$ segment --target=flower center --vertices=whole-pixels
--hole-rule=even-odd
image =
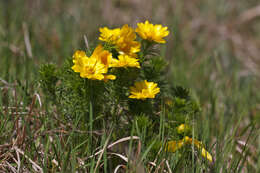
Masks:
[[[89,75],[90,74],[94,74],[95,73],[95,69],[92,67],[88,67],[87,71]]]

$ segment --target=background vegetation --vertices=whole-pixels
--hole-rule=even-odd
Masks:
[[[83,36],[87,36],[89,43],[94,45],[98,34],[98,28],[103,26],[116,27],[126,23],[134,25],[138,22],[148,19],[154,23],[161,23],[168,26],[171,34],[168,38],[168,42],[161,51],[161,55],[169,62],[167,78],[175,85],[181,85],[191,89],[192,95],[200,104],[202,109],[201,115],[195,118],[194,131],[196,138],[203,142],[214,158],[214,163],[210,165],[202,163],[196,166],[170,160],[170,166],[174,171],[185,172],[205,170],[207,172],[260,172],[260,140],[259,136],[260,108],[260,55],[260,27],[259,23],[260,5],[257,0],[239,1],[232,0],[228,1],[220,0],[211,1],[205,0],[184,1],[128,0],[96,0],[90,1],[76,0],[72,1],[64,0],[28,0],[24,1],[14,0],[1,0],[0,5],[0,95],[0,170],[7,171],[29,172],[42,170],[46,172],[64,172],[68,170],[77,170],[79,166],[91,167],[92,171],[99,165],[106,167],[109,163],[109,159],[102,157],[102,162],[98,162],[98,159],[91,159],[88,163],[84,157],[77,157],[76,148],[84,145],[84,141],[74,148],[67,146],[68,141],[80,134],[85,134],[89,132],[77,131],[72,124],[63,122],[55,112],[55,108],[48,104],[38,85],[38,70],[43,63],[51,62],[61,66],[66,58],[71,57],[74,51],[85,47]],[[146,154],[149,150],[149,144],[140,155],[147,160],[142,164],[132,164],[140,170],[150,168]],[[106,145],[106,139],[110,139],[108,130],[107,136],[103,136],[104,140],[100,148]],[[161,160],[157,165],[168,167],[166,163]],[[157,166],[151,172],[162,169]],[[96,130],[97,134],[102,132]]]

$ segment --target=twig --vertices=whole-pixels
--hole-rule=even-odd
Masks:
[[[34,171],[38,171],[42,173],[43,173],[43,169],[32,160],[26,155],[25,154],[24,152],[15,146],[12,148],[14,149],[21,154],[27,159],[30,161],[33,166],[33,168],[36,170]]]
[[[84,37],[84,41],[87,49],[90,50],[87,37],[86,36],[85,34]]]
[[[17,167],[17,172],[20,172],[20,168],[21,164],[20,156],[17,150],[16,149],[17,159],[17,163],[18,169]]]
[[[40,107],[42,107],[42,104],[40,96],[38,93],[35,93],[35,95],[39,103]]]
[[[155,170],[155,173],[159,173],[158,172],[160,169],[161,167],[163,171],[164,169],[163,170],[165,159],[163,159],[160,164],[159,164]]]
[[[24,38],[24,39],[26,50],[27,53],[29,58],[32,58],[33,57],[31,45],[29,35],[28,28],[26,24],[27,23],[23,23]]]
[[[10,85],[8,82],[1,78],[0,77],[0,82],[4,83],[3,84],[8,86],[9,85]]]
[[[126,162],[128,162],[128,158],[127,157],[122,155],[123,154],[109,152],[106,154],[115,155],[119,157]]]
[[[114,173],[118,173],[116,172],[122,167],[124,169],[126,169],[126,166],[124,165],[119,165],[115,168]]]
[[[137,136],[130,136],[128,137],[127,137],[120,139],[115,142],[111,144],[107,147],[108,149],[119,143],[133,139],[133,140],[137,140],[141,139]],[[102,151],[103,153],[103,149],[97,152],[93,155],[90,156],[86,159],[91,158],[101,153]]]
[[[94,172],[96,172],[102,157],[105,150],[107,146],[113,130],[113,126],[111,129],[108,137],[107,140],[106,140],[101,153],[100,153],[96,166],[94,170]]]
[[[171,173],[172,173],[171,169],[170,168],[168,160],[166,160],[166,165],[168,169],[168,172]]]
[[[8,166],[12,171],[12,172],[17,173],[19,172],[10,164],[10,163],[6,161],[6,163]]]
[[[248,10],[247,10],[241,14],[239,18],[241,18],[240,24],[241,23],[247,22],[255,18],[260,16],[260,5],[257,6],[252,8]]]

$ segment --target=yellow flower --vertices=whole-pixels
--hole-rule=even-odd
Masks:
[[[109,29],[106,27],[102,28],[99,29],[99,30],[101,34],[100,35],[99,40],[112,43],[113,44],[115,44],[119,37],[120,37],[120,33],[121,29],[119,28],[113,29]]]
[[[185,129],[185,124],[182,124],[177,127],[177,131],[179,134],[184,133]]]
[[[104,78],[104,74],[107,73],[108,69],[107,70],[106,66],[96,59],[92,58],[87,58],[83,60],[83,67],[81,68],[80,75],[83,78],[87,78],[93,80],[103,80]]]
[[[203,147],[201,142],[195,139],[189,138],[187,135],[185,138],[186,143],[188,143],[192,145],[193,142],[195,146],[200,150],[203,157],[206,158],[207,158],[211,163],[213,159],[212,158],[211,154]]]
[[[213,161],[211,154],[203,147],[201,142],[195,139],[193,139],[187,136],[185,136],[182,140],[176,141],[169,141],[166,146],[166,151],[170,152],[174,152],[184,146],[184,144],[186,144],[193,145],[193,142],[195,147],[196,146],[200,151],[202,156],[207,159],[211,162]]]
[[[114,75],[104,75],[104,79],[102,79],[106,82],[109,80],[115,80],[116,78],[116,76]]]
[[[180,141],[169,141],[167,144],[167,151],[172,152],[174,152],[181,148],[184,144],[184,141],[182,140],[178,140]]]
[[[77,50],[74,54],[73,56],[73,60],[74,66],[73,64],[72,69],[76,72],[80,72],[83,65],[83,59],[87,58],[87,57],[84,51]]]
[[[102,45],[98,45],[95,49],[91,57],[87,57],[84,51],[76,51],[73,56],[73,60],[74,66],[73,64],[72,69],[76,72],[80,73],[80,77],[85,78],[91,79],[92,80],[104,80],[104,81],[117,79],[116,78],[116,76],[112,75],[107,75],[108,69],[111,65],[112,60],[113,62],[112,54],[109,52],[103,49]]]
[[[136,35],[133,28],[129,27],[126,23],[121,29],[120,36],[121,37],[117,40],[116,45],[118,48],[119,54],[126,54],[133,57],[136,57],[136,53],[140,51],[141,44],[137,41],[135,41],[136,37]]]
[[[177,127],[177,131],[179,134],[186,133],[189,131],[189,126],[185,124],[182,124]]]
[[[114,59],[111,66],[114,67],[135,67],[140,68],[140,63],[139,65],[138,59],[130,57],[131,56],[125,55],[120,55],[118,56],[118,60],[116,59]]]
[[[116,60],[114,59],[113,59],[112,55],[109,51],[105,50],[104,50],[102,45],[98,45],[95,49],[93,53],[90,58],[94,58],[100,61],[107,67],[111,67],[112,64],[111,63]]]
[[[135,31],[137,32],[139,36],[145,40],[153,41],[159,43],[165,43],[164,37],[168,36],[169,32],[167,27],[162,27],[162,25],[155,25],[151,24],[147,21],[144,22],[146,23],[138,23],[137,26],[138,26]]]
[[[148,82],[145,80],[146,81],[136,82],[135,82],[134,86],[130,87],[130,91],[131,95],[130,94],[129,98],[139,99],[154,98],[156,97],[154,96],[160,92],[160,88],[158,88],[156,83],[152,82]]]
[[[101,28],[99,29],[101,34],[100,35],[99,40],[107,42],[113,44],[117,47],[117,52],[118,50],[119,54],[124,54],[128,55],[132,57],[136,57],[137,56],[136,53],[140,51],[141,44],[137,41],[135,41],[136,37],[136,34],[133,28],[129,27],[126,23],[122,28],[110,29],[106,28],[108,27]]]

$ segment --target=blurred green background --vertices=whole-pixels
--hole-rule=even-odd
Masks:
[[[18,76],[22,74],[18,72],[24,68],[15,66],[30,61],[36,67],[44,62],[52,62],[61,64],[65,58],[72,55],[73,51],[84,48],[84,42],[83,35],[86,35],[90,43],[95,46],[99,32],[98,28],[103,26],[114,27],[118,27],[124,24],[128,24],[135,28],[137,22],[141,22],[147,19],[154,23],[158,23],[168,26],[171,32],[170,36],[168,36],[168,42],[163,52],[164,55],[175,68],[171,68],[174,72],[181,65],[185,73],[186,78],[193,79],[195,74],[194,71],[200,71],[217,84],[219,73],[233,76],[232,69],[237,68],[237,78],[259,77],[260,64],[259,13],[260,6],[257,0],[243,1],[236,1],[232,0],[228,1],[221,0],[217,1],[197,0],[191,1],[185,0],[181,1],[131,0],[88,0],[90,1],[78,0],[73,1],[65,0],[28,0],[24,1],[14,0],[2,0],[0,3],[0,32],[1,64],[5,64],[11,68],[7,72],[15,72]],[[203,63],[209,63],[207,66],[215,65],[215,68],[209,68],[208,72],[201,69]],[[1,75],[8,77],[6,72],[1,67]],[[190,86],[197,85],[202,82],[196,82]]]
[[[40,64],[51,62],[60,65],[78,49],[85,49],[83,35],[87,36],[89,44],[95,46],[98,40],[99,27],[107,26],[111,28],[121,26],[126,23],[135,28],[137,22],[148,20],[153,23],[167,25],[171,33],[167,38],[167,42],[163,47],[161,54],[166,58],[169,63],[168,79],[174,84],[182,85],[191,89],[193,95],[200,103],[202,107],[202,115],[197,118],[196,128],[200,137],[208,142],[206,146],[212,146],[213,155],[217,155],[213,144],[218,141],[225,143],[237,127],[238,129],[234,135],[234,139],[238,141],[247,141],[248,133],[238,133],[254,122],[256,129],[248,145],[250,149],[247,155],[250,161],[246,162],[253,171],[260,171],[260,163],[257,159],[260,155],[260,139],[257,134],[260,120],[260,10],[260,4],[258,0],[250,0],[244,1],[240,0],[192,0],[184,0],[180,1],[174,0],[74,0],[0,0],[0,81],[2,102],[4,102],[4,81],[10,84],[19,83],[25,87],[26,95],[32,95],[39,89],[35,82]],[[235,148],[241,146],[235,143]]]

